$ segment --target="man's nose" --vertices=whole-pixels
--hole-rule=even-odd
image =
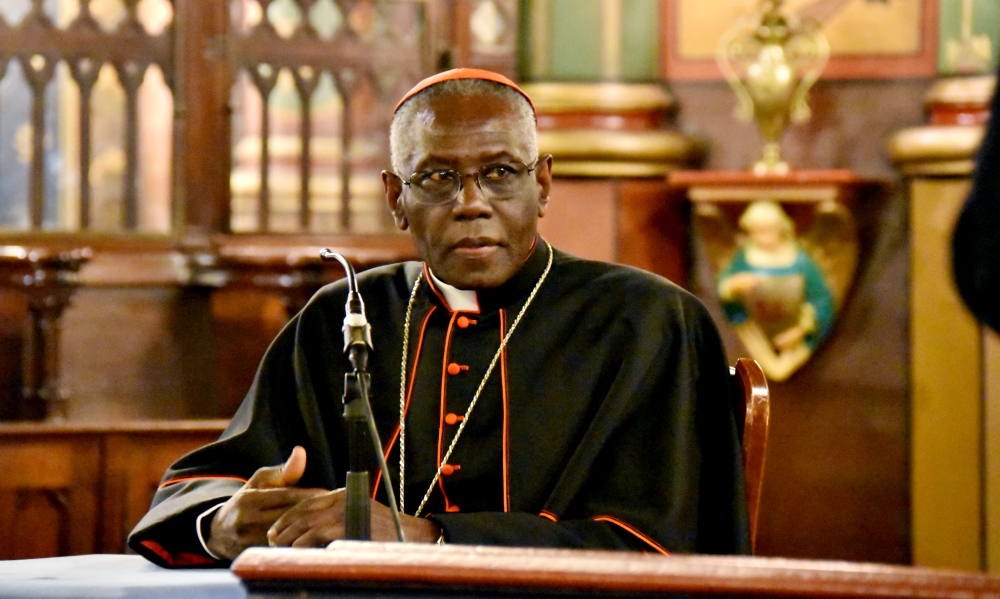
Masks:
[[[478,173],[470,173],[462,176],[462,184],[455,202],[455,210],[464,215],[478,215],[492,212],[492,207],[479,182]]]

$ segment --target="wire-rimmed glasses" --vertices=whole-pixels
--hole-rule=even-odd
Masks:
[[[473,177],[477,185],[487,197],[499,199],[509,198],[518,193],[543,157],[539,157],[530,165],[515,161],[493,163],[485,165],[474,172],[464,174],[452,169],[432,169],[415,173],[408,178],[400,178],[404,185],[409,186],[416,201],[427,204],[443,204],[454,200],[463,189],[465,177]]]

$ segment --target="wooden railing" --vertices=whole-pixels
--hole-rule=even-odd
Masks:
[[[345,233],[359,229],[352,211],[352,200],[378,203],[378,198],[352,188],[352,180],[363,173],[377,182],[379,171],[388,164],[387,130],[393,102],[434,67],[425,20],[426,2],[399,0],[376,2],[350,2],[323,0],[288,0],[281,4],[268,0],[235,1],[236,22],[224,38],[232,74],[246,73],[246,79],[236,78],[236,91],[247,106],[236,113],[244,130],[235,144],[248,144],[257,151],[257,205],[255,226],[241,225],[246,230],[273,231],[273,214],[279,207],[273,204],[272,167],[281,167],[280,157],[297,163],[298,192],[297,229],[304,232],[315,230],[314,216],[323,198],[312,186],[314,175],[339,181],[339,205],[325,205],[326,210],[339,213],[339,218],[324,227]],[[276,110],[274,96],[284,84],[298,100],[298,115],[287,117],[283,131],[272,130],[272,112]],[[326,98],[323,114],[314,114],[312,108],[325,74],[331,78],[333,97]],[[275,132],[282,134],[293,143],[276,156],[271,146]],[[332,145],[329,152],[315,156],[313,152],[314,141]],[[246,86],[255,89],[260,98],[252,102],[245,96]],[[252,171],[252,166],[237,159],[234,168]]]
[[[126,238],[84,234],[63,235],[57,238],[41,233],[12,236],[17,245],[0,246],[0,290],[14,291],[26,307],[23,361],[20,379],[0,382],[22,388],[4,393],[10,405],[0,399],[0,419],[31,420],[66,418],[67,394],[60,381],[60,340],[63,312],[72,302],[73,293],[82,286],[99,289],[174,287],[196,292],[194,296],[179,294],[177,302],[205,301],[217,292],[225,292],[239,304],[241,294],[262,294],[278,298],[284,306],[284,320],[296,313],[320,287],[344,276],[339,264],[320,261],[319,250],[326,246],[347,256],[358,270],[417,258],[412,242],[407,235],[373,236],[241,236],[223,235],[173,242],[160,238]],[[214,348],[217,372],[207,374],[220,388],[203,390],[206,398],[221,394],[221,406],[215,416],[231,416],[248,388],[259,359],[255,344],[246,344],[224,327],[192,329],[189,334],[205,337],[201,344]],[[109,345],[95,348],[96,352],[108,351],[116,331],[107,331]],[[236,309],[236,313],[247,312],[246,321],[253,327],[252,310]],[[179,370],[167,375],[178,378],[192,375]],[[5,360],[18,360],[19,355],[2,355]],[[182,312],[191,307],[177,306]]]

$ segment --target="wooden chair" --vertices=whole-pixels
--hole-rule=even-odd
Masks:
[[[737,427],[740,434],[746,485],[751,543],[752,551],[755,547],[756,533],[761,489],[763,478],[769,421],[769,393],[767,380],[761,367],[754,359],[740,358],[730,370],[733,407],[737,416]]]

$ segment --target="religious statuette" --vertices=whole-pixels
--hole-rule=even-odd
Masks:
[[[817,206],[810,229],[801,237],[797,237],[795,223],[778,202],[759,200],[750,204],[738,219],[740,233],[734,232],[716,204],[697,205],[698,227],[710,260],[718,273],[717,288],[725,316],[752,357],[758,361],[770,379],[782,382],[804,365],[831,331],[835,316],[849,288],[857,262],[856,230],[850,212],[840,203],[829,201]]]
[[[755,119],[764,141],[762,158],[753,166],[754,174],[786,174],[790,167],[780,158],[779,139],[790,122],[799,123],[808,120],[811,114],[806,100],[808,91],[818,79],[830,55],[829,45],[817,21],[809,17],[786,14],[782,9],[783,0],[762,0],[759,10],[740,19],[721,39],[717,49],[717,63],[738,98],[737,115],[743,121]]]

